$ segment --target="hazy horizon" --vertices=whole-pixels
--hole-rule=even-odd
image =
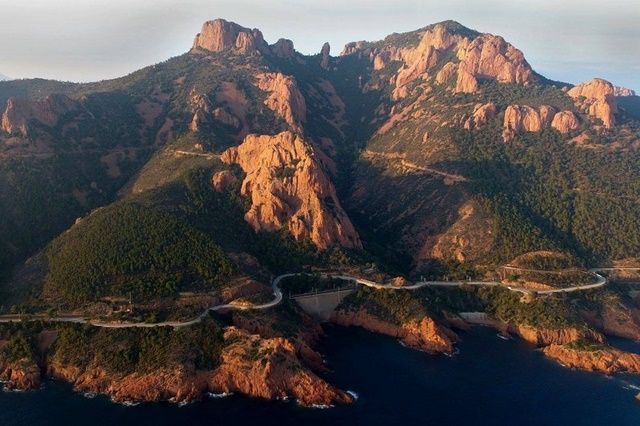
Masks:
[[[338,55],[347,42],[359,40],[379,40],[392,33],[411,31],[439,21],[451,19],[476,30],[500,35],[520,49],[536,71],[552,79],[575,83],[602,76],[616,84],[639,90],[640,84],[640,9],[633,0],[612,0],[603,8],[602,2],[570,0],[558,4],[551,1],[485,0],[481,4],[475,1],[451,0],[444,5],[432,0],[399,0],[395,1],[365,0],[336,1],[286,0],[267,2],[255,0],[187,0],[180,2],[165,0],[34,0],[27,2],[0,1],[0,58],[0,73],[15,78],[41,77],[69,81],[92,81],[118,77],[186,52],[204,20],[223,18],[251,28],[259,28],[270,44],[282,37],[293,40],[297,51],[306,54],[316,54],[327,40],[331,45],[333,56]]]

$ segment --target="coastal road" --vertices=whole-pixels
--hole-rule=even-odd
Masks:
[[[415,290],[424,287],[449,287],[472,286],[499,286],[506,287],[508,290],[525,294],[529,293],[544,294],[562,293],[586,290],[602,287],[607,284],[607,279],[595,271],[602,271],[602,268],[595,268],[588,270],[597,279],[595,283],[555,289],[543,290],[533,290],[510,286],[506,286],[502,283],[495,281],[420,281],[414,284],[406,286],[394,286],[391,284],[381,284],[368,280],[346,275],[336,275],[326,274],[330,277],[354,281],[358,284],[377,289],[396,290],[402,289],[405,290]]]
[[[88,324],[96,327],[109,328],[149,328],[166,326],[176,328],[185,327],[197,324],[207,317],[210,312],[226,310],[262,310],[271,308],[281,303],[283,296],[279,284],[281,280],[293,276],[301,274],[290,273],[278,276],[273,281],[272,286],[274,298],[270,301],[262,304],[253,305],[227,304],[216,305],[208,308],[196,318],[186,321],[168,321],[152,323],[146,322],[103,322],[79,316],[64,316],[51,318],[43,316],[32,316],[25,318],[18,315],[12,315],[0,317],[0,323],[5,323],[29,321],[38,321],[67,323]]]
[[[229,310],[262,310],[274,307],[281,303],[283,295],[279,285],[283,279],[296,276],[305,275],[305,273],[288,273],[277,276],[272,283],[273,299],[266,303],[254,305],[242,305],[233,303],[216,305],[208,308],[197,317],[187,321],[168,321],[152,323],[144,322],[103,322],[80,316],[65,316],[50,318],[43,316],[33,316],[26,318],[16,315],[12,315],[0,317],[0,323],[31,321],[39,320],[49,322],[88,324],[98,327],[109,328],[149,328],[166,326],[176,328],[191,326],[200,322],[207,317],[210,312]],[[595,276],[596,282],[591,284],[548,290],[532,290],[508,286],[496,281],[421,281],[405,286],[395,286],[391,284],[383,284],[362,278],[340,274],[322,273],[321,276],[327,278],[336,278],[348,281],[352,281],[359,285],[382,290],[416,290],[423,287],[495,286],[505,286],[508,290],[525,294],[529,293],[546,294],[574,292],[602,287],[607,284],[607,279],[597,272],[620,270],[640,270],[640,268],[592,268],[588,270]]]

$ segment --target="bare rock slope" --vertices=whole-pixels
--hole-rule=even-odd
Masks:
[[[297,240],[308,239],[322,250],[337,244],[346,247],[361,247],[361,242],[351,222],[342,208],[333,185],[326,171],[324,164],[328,161],[300,136],[288,131],[276,135],[248,135],[240,146],[229,149],[222,154],[222,160],[229,164],[238,164],[246,174],[241,189],[242,194],[251,197],[251,206],[245,216],[246,221],[257,231],[262,230],[274,231],[286,227]]]

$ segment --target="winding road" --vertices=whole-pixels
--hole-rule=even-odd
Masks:
[[[42,316],[33,316],[26,318],[17,315],[0,317],[0,323],[31,321],[39,320],[49,322],[55,322],[88,324],[96,327],[111,328],[149,328],[166,326],[176,328],[191,326],[200,322],[207,317],[210,312],[226,310],[262,310],[271,308],[281,303],[283,295],[279,285],[283,279],[295,276],[305,275],[307,273],[288,273],[277,276],[272,283],[274,299],[262,304],[253,305],[227,304],[216,305],[208,308],[197,317],[187,321],[168,321],[152,323],[144,322],[129,323],[125,322],[103,322],[80,316],[65,316],[50,318]],[[542,294],[565,293],[593,289],[607,285],[608,280],[597,272],[620,270],[640,270],[640,268],[592,268],[587,271],[595,276],[596,282],[591,284],[548,290],[532,290],[508,286],[496,281],[421,281],[405,286],[395,286],[391,284],[382,284],[369,280],[348,275],[325,273],[320,274],[324,278],[336,278],[353,282],[357,284],[376,289],[387,290],[415,290],[425,287],[493,286],[502,286],[512,291],[527,294],[531,293]]]

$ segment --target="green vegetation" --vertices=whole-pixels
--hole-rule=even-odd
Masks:
[[[341,288],[353,284],[353,282],[337,278],[322,277],[318,274],[304,274],[286,278],[281,281],[281,288],[285,293],[298,294],[306,293],[314,291],[322,291],[330,289]]]
[[[255,256],[272,271],[279,273],[300,270],[306,265],[319,263],[319,254],[310,241],[297,241],[285,230],[277,232],[255,232],[243,218],[247,208],[247,200],[239,195],[240,178],[236,187],[224,193],[217,193],[210,185],[211,170],[199,168],[189,171],[183,177],[181,188],[169,187],[155,194],[149,202],[154,203],[161,199],[165,209],[174,204],[180,213],[180,217],[197,228],[212,236],[227,250],[243,250]],[[236,168],[231,169],[240,177],[241,172]]]
[[[478,296],[485,305],[485,311],[491,316],[506,323],[515,324],[522,324],[537,327],[556,329],[567,327],[585,327],[585,324],[568,300],[560,297],[551,297],[539,298],[527,303],[520,302],[521,295],[503,288],[493,287],[483,287],[478,290]]]
[[[443,312],[485,312],[494,318],[509,324],[520,324],[543,328],[556,329],[567,327],[583,328],[587,326],[580,316],[578,306],[569,300],[561,297],[548,297],[536,299],[528,303],[520,302],[521,294],[512,292],[505,288],[489,287],[462,286],[457,288],[423,288],[416,291],[377,291],[362,287],[343,301],[341,307],[352,310],[362,309],[382,319],[398,324],[420,319],[427,315],[439,319]]]
[[[23,335],[18,335],[16,336],[12,336],[10,340],[0,349],[0,359],[4,359],[10,362],[31,361],[35,358],[35,353],[33,343],[32,341]]]
[[[404,290],[384,291],[379,291],[366,287],[360,286],[357,291],[343,300],[341,307],[353,310],[363,309],[375,316],[389,322],[399,325],[415,320],[421,320],[427,313],[427,311],[422,303],[409,291]]]
[[[224,343],[222,329],[214,321],[206,321],[199,324],[174,330],[169,327],[114,329],[110,329],[76,325],[67,325],[62,328],[52,350],[52,360],[61,364],[83,368],[100,367],[113,374],[146,373],[161,369],[169,369],[189,363],[198,369],[213,369],[220,363],[219,359]]]
[[[172,296],[183,289],[197,289],[210,290],[221,284],[232,272],[233,268],[220,248],[207,236],[183,223],[171,215],[148,209],[131,202],[120,202],[95,212],[54,241],[48,249],[48,257],[50,270],[45,287],[45,294],[61,306],[76,307],[104,296],[133,296],[136,300]]]
[[[454,280],[462,280],[477,279],[481,278],[481,275],[475,267],[470,262],[461,262],[454,260],[439,260],[433,259],[426,262],[421,269],[425,272],[421,273],[421,278],[439,280],[443,279]]]
[[[579,351],[588,352],[595,352],[608,349],[608,346],[603,344],[591,341],[581,339],[570,343],[564,346],[568,349]]]
[[[580,266],[579,260],[572,256],[563,253],[545,252],[537,252],[529,253],[519,257],[510,262],[510,265],[522,268],[549,271],[561,270],[578,267]]]
[[[281,166],[275,170],[275,178],[283,180],[287,178],[292,178],[295,174],[296,170],[295,166],[281,165],[283,166]]]
[[[8,273],[13,264],[44,245],[48,240],[71,225],[74,219],[82,214],[88,206],[106,203],[109,199],[108,195],[113,189],[114,182],[108,178],[97,156],[88,154],[81,158],[75,155],[57,155],[50,158],[36,159],[14,158],[0,159],[0,215],[3,219],[0,223],[0,281],[4,272]],[[74,191],[78,194],[84,194],[84,198],[74,197]],[[84,169],[92,170],[85,174]]]
[[[0,342],[4,341],[4,345],[0,343],[0,361],[4,361],[12,363],[17,363],[32,364],[36,358],[36,343],[35,338],[36,334],[43,330],[41,322],[30,322],[22,324],[0,324]]]
[[[579,271],[556,272],[532,272],[530,271],[516,272],[513,281],[519,280],[544,284],[559,288],[570,287],[580,285],[586,285],[595,283],[596,277],[592,274],[585,271]]]
[[[526,105],[537,108],[543,105],[549,105],[559,111],[564,110],[573,110],[574,108],[571,98],[559,88],[548,84],[536,84],[528,85],[500,83],[494,80],[487,80],[482,83],[483,92],[482,97],[486,102],[491,101],[503,109],[510,105]]]

